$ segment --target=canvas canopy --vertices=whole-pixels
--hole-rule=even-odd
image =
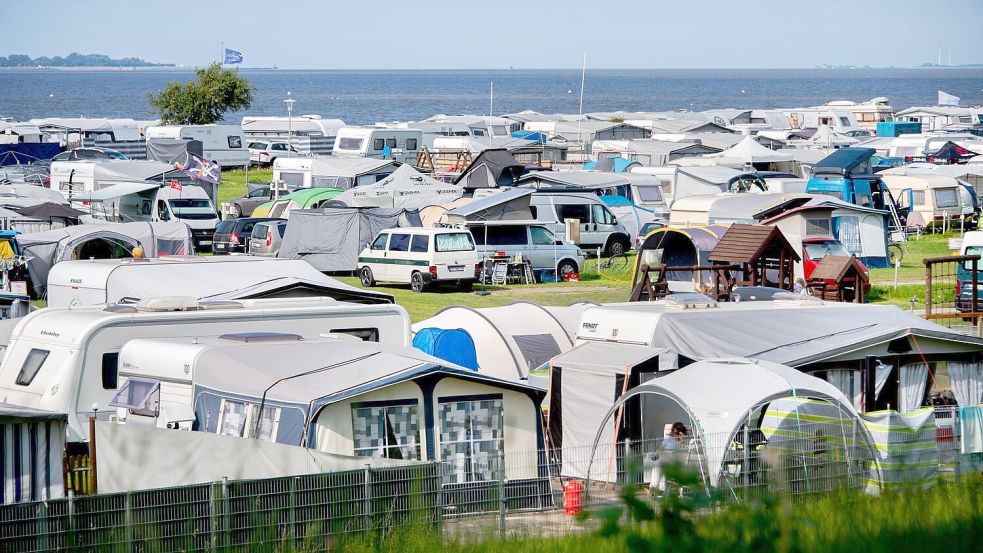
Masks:
[[[376,208],[325,207],[320,209],[291,211],[290,221],[277,257],[285,259],[303,259],[320,271],[356,271],[359,252],[383,229],[421,226],[419,212],[415,210]]]
[[[500,186],[512,186],[526,169],[505,149],[488,149],[481,152],[461,175],[453,183],[466,189],[491,188],[496,188]]]
[[[56,190],[24,183],[0,184],[0,203],[11,205],[33,205],[38,203],[51,202],[62,204],[67,204],[68,202],[62,193]]]
[[[441,205],[459,198],[463,192],[462,187],[439,181],[421,173],[409,165],[403,165],[386,178],[373,184],[348,189],[334,199],[350,207],[379,207],[403,209],[421,209],[433,205]]]
[[[624,176],[610,172],[592,171],[536,171],[520,178],[517,184],[530,186],[540,189],[548,189],[552,187],[570,187],[590,190],[614,188],[627,185],[630,181]]]
[[[21,250],[28,259],[27,265],[34,288],[40,295],[47,284],[48,275],[52,266],[61,261],[73,259],[132,257],[132,249],[139,246],[143,249],[144,256],[149,258],[170,255],[188,255],[194,251],[189,226],[180,222],[151,223],[147,222],[113,224],[86,224],[67,227],[36,233],[19,235],[16,239]]]
[[[189,158],[189,154],[193,154],[203,158],[203,146],[202,142],[198,140],[163,138],[151,138],[146,140],[147,146],[147,160],[161,162],[170,165],[172,168],[175,163],[185,164]]]
[[[48,305],[52,307],[122,302],[162,296],[185,296],[203,300],[226,300],[283,297],[315,296],[360,303],[393,303],[391,295],[347,285],[316,270],[307,261],[238,256],[191,257],[174,256],[137,262],[126,260],[68,261],[55,265],[49,273]]]
[[[742,159],[747,164],[786,161],[792,161],[792,155],[778,152],[761,145],[751,136],[747,136],[734,146],[720,153],[721,157]]]
[[[595,449],[616,439],[612,422],[619,408],[627,401],[638,396],[655,396],[646,400],[652,411],[664,413],[662,417],[652,417],[642,421],[644,425],[661,429],[667,423],[688,419],[701,465],[706,471],[704,477],[707,484],[716,487],[725,468],[723,463],[729,449],[726,445],[737,442],[737,431],[747,423],[753,410],[770,402],[790,397],[822,400],[836,406],[843,415],[842,419],[859,424],[859,416],[845,396],[831,384],[787,366],[771,362],[732,358],[698,362],[659,378],[631,389],[621,396],[607,412],[604,425],[597,430],[593,443]],[[606,470],[602,463],[595,463],[590,473],[592,478]],[[869,449],[870,437],[861,436]]]
[[[443,216],[446,221],[452,223],[462,223],[470,221],[498,221],[509,220],[522,221],[534,219],[530,207],[531,196],[535,190],[531,188],[520,188],[516,187],[507,189],[467,203],[449,211]]]
[[[536,304],[525,302],[518,302],[507,306],[475,309],[461,306],[446,307],[433,316],[412,326],[415,333],[429,328],[446,329],[464,329],[474,341],[479,372],[502,379],[517,380],[528,377],[530,370],[535,369],[546,363],[554,356],[573,347],[573,343],[562,323],[548,310]]]
[[[726,231],[727,226],[714,226],[681,228],[667,227],[657,229],[645,237],[638,248],[635,273],[637,274],[643,263],[652,266],[663,264],[669,267],[681,267],[704,266],[709,264],[707,257]],[[671,291],[692,291],[694,279],[698,283],[709,282],[710,271],[700,271],[698,276],[688,271],[669,271],[666,275]]]

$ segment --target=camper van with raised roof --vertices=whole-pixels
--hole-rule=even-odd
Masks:
[[[47,308],[36,311],[20,319],[12,331],[0,365],[0,402],[68,414],[70,442],[88,439],[88,418],[95,413],[101,418],[109,414],[109,403],[118,390],[119,352],[126,343],[137,338],[185,338],[189,340],[238,332],[283,332],[312,337],[328,334],[345,334],[364,340],[404,346],[409,344],[409,317],[402,307],[392,304],[367,305],[341,302],[328,298],[261,299],[230,301],[200,301],[186,297],[157,297],[130,304],[118,304],[76,308]]]

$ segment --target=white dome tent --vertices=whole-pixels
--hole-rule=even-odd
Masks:
[[[831,384],[787,366],[767,361],[742,359],[700,361],[631,389],[620,397],[608,411],[595,436],[588,473],[589,480],[612,481],[613,453],[625,451],[615,431],[630,399],[639,397],[644,415],[642,422],[650,440],[632,444],[634,454],[660,457],[656,464],[670,460],[678,461],[699,472],[705,487],[721,489],[737,497],[739,487],[775,485],[761,469],[765,459],[781,468],[787,484],[800,493],[843,486],[861,487],[867,474],[860,461],[871,459],[872,441],[849,400]],[[662,440],[653,435],[674,422],[684,422],[689,430],[688,443],[671,451]],[[645,477],[658,486],[658,470]],[[824,404],[822,409],[805,407],[812,404]]]
[[[443,309],[430,318],[413,325],[414,334],[426,328],[463,329],[469,333],[473,340],[480,373],[505,379],[516,380],[528,378],[530,371],[546,363],[553,357],[573,347],[573,342],[563,322],[569,317],[558,317],[552,312],[564,308],[547,308],[528,302],[517,302],[506,306],[476,309],[460,306],[452,306]],[[587,309],[585,305],[571,307],[566,309]]]

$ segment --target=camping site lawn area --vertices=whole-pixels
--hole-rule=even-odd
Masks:
[[[227,170],[222,172],[222,181],[218,190],[218,203],[220,204],[228,202],[245,194],[247,189],[246,180],[247,172],[241,169]],[[248,177],[249,183],[260,184],[266,184],[270,182],[272,178],[272,170],[253,167],[248,168]]]

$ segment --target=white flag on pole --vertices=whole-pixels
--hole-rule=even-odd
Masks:
[[[938,106],[959,106],[960,98],[951,94],[938,90]]]

